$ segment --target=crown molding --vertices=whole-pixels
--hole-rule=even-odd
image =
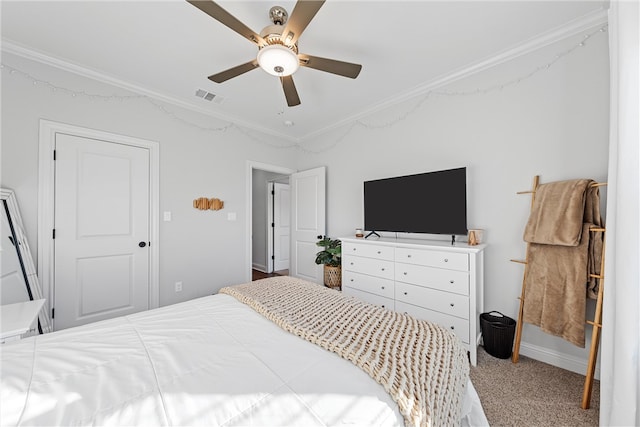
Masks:
[[[299,143],[298,139],[239,119],[215,112],[162,93],[148,89],[137,84],[122,80],[102,72],[98,71],[28,48],[3,37],[1,47],[1,52],[11,54],[46,65],[103,83],[109,84],[146,97],[208,116],[242,127],[294,143]]]
[[[232,123],[240,127],[255,131],[297,144],[316,137],[373,114],[429,92],[540,49],[606,23],[608,22],[608,9],[602,8],[553,29],[535,36],[524,42],[491,56],[435,78],[412,89],[387,99],[353,115],[348,116],[333,124],[299,137],[294,137],[248,122],[200,107],[171,96],[154,91],[134,83],[128,82],[89,68],[24,47],[12,41],[2,38],[1,51],[12,54],[117,87],[160,101],[227,122]]]
[[[347,117],[331,125],[305,135],[299,139],[303,141],[313,138],[378,112],[468,77],[501,64],[525,55],[588,30],[593,29],[608,22],[608,10],[603,8],[592,12],[546,32],[537,35],[513,47],[481,60],[435,78],[410,90],[390,98],[356,114]]]

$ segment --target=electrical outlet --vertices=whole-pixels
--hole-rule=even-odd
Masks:
[[[177,282],[175,282],[175,292],[181,292],[183,287],[183,285],[181,281]]]

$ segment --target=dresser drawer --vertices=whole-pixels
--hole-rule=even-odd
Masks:
[[[393,261],[380,260],[376,259],[350,255],[344,255],[342,259],[342,270],[351,271],[369,275],[394,280],[394,265]]]
[[[398,282],[395,289],[395,297],[396,301],[400,301],[425,308],[442,313],[455,316],[464,319],[468,319],[469,315],[469,298],[463,295],[446,292],[409,284]]]
[[[342,284],[343,288],[347,287],[375,294],[392,299],[394,298],[394,281],[390,279],[386,279],[378,277],[363,274],[351,271],[347,271],[343,270]]]
[[[395,278],[396,282],[403,282],[454,293],[465,295],[469,295],[469,275],[467,272],[448,270],[411,264],[396,263]]]
[[[396,248],[395,253],[395,258],[396,262],[406,263],[454,270],[463,271],[468,271],[469,267],[469,262],[468,255],[464,253],[459,253],[442,251],[424,250],[408,248]]]
[[[394,310],[394,300],[392,299],[362,291],[347,287],[343,287],[343,293],[357,298],[367,303],[381,307],[390,310]]]
[[[463,343],[468,344],[470,343],[469,334],[469,322],[463,319],[423,308],[402,302],[397,301],[395,307],[395,311],[401,312],[412,316],[418,319],[427,320],[440,325],[452,331],[460,338]]]
[[[374,258],[380,260],[394,261],[394,248],[388,246],[364,244],[345,242],[342,246],[342,253],[343,257],[347,255],[354,255],[363,257]]]

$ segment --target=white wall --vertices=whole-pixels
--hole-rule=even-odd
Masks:
[[[193,126],[219,127],[226,124],[206,116],[169,105],[162,105],[188,124],[163,112],[146,99],[128,100],[102,100],[81,96],[73,96],[60,90],[54,91],[42,84],[36,84],[19,73],[10,73],[6,66],[2,71],[2,155],[1,185],[15,191],[34,258],[37,263],[38,165],[38,134],[39,120],[44,119],[156,141],[160,147],[160,211],[172,211],[172,222],[160,222],[160,304],[165,305],[216,292],[222,286],[245,281],[247,275],[246,220],[246,164],[248,160],[287,167],[293,167],[294,150],[276,149],[259,142],[232,128],[224,132],[206,131]],[[114,95],[133,95],[129,92],[5,53],[2,59],[3,64],[28,72],[32,77],[62,87],[93,94]],[[199,211],[192,207],[193,199],[204,196],[222,199],[226,205],[222,211]],[[175,294],[173,284],[177,281],[183,281],[183,291]],[[228,212],[238,213],[236,222],[227,221]],[[279,143],[261,136],[272,145]]]
[[[501,90],[463,96],[434,95],[426,101],[419,97],[362,119],[350,130],[352,123],[303,145],[310,151],[300,154],[297,164],[299,169],[320,165],[328,166],[327,183],[328,234],[334,237],[353,234],[355,228],[363,225],[363,181],[373,179],[466,166],[468,177],[468,226],[485,229],[484,239],[489,246],[486,252],[485,310],[498,310],[516,319],[523,272],[523,265],[509,262],[511,258],[523,259],[526,247],[521,236],[529,213],[530,197],[515,192],[531,189],[533,175],[540,175],[542,182],[585,177],[605,182],[607,175],[608,140],[608,57],[607,36],[605,32],[593,37],[585,47],[579,48],[550,67]],[[581,37],[574,37],[438,90],[466,91],[500,85],[527,74],[579,42]],[[557,358],[563,359],[559,363],[584,373],[583,365],[588,353],[588,343],[586,350],[540,332],[538,328],[525,324],[522,352],[555,363]]]

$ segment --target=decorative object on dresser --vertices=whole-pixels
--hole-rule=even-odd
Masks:
[[[342,291],[372,304],[438,323],[455,332],[469,352],[471,362],[475,367],[480,333],[479,317],[483,310],[483,261],[485,244],[472,246],[462,242],[452,245],[449,241],[435,240],[401,239],[383,237],[374,241],[351,238],[341,238],[344,249]]]
[[[467,242],[469,245],[474,246],[483,242],[483,234],[484,230],[480,229],[470,229],[468,232],[468,242]]]
[[[324,264],[324,285],[330,288],[339,290],[341,287],[341,253],[341,241],[338,239],[332,239],[326,236],[317,236],[321,239],[315,244],[318,246],[324,248],[324,249],[316,254],[315,264]]]

